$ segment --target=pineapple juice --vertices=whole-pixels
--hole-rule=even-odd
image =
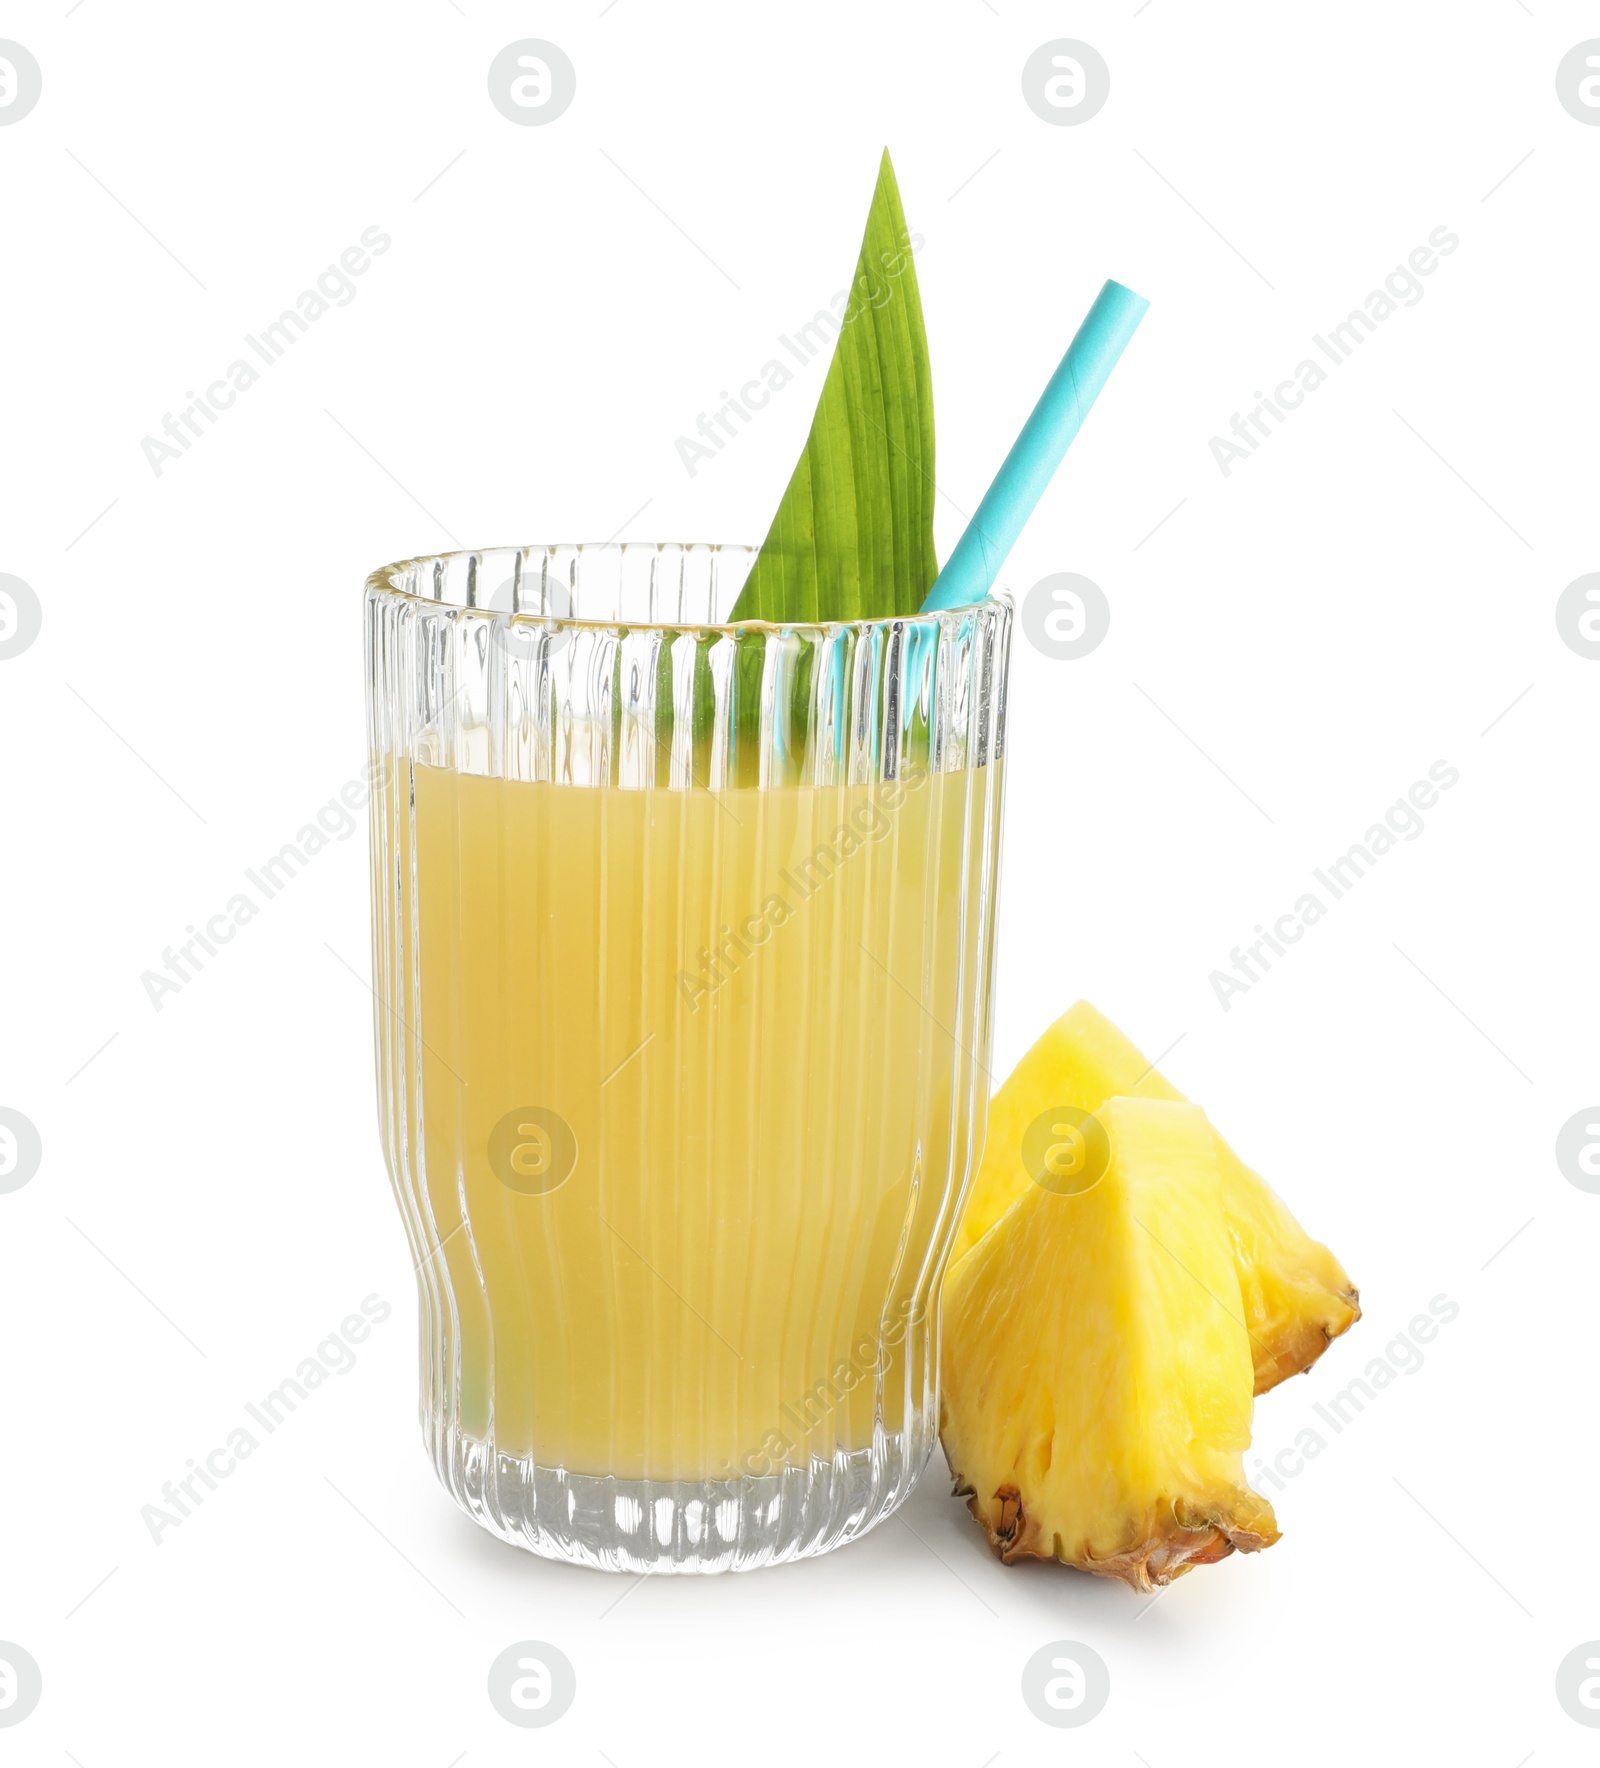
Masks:
[[[759,789],[626,790],[507,780],[418,764],[400,832],[412,856],[418,987],[404,1020],[420,1037],[420,1175],[434,1271],[448,1267],[449,1400],[460,1432],[542,1466],[620,1478],[702,1480],[764,1474],[872,1444],[875,1403],[887,1431],[901,1430],[926,1399],[939,1258],[983,1130],[952,1085],[981,1043],[960,979],[973,974],[978,932],[962,884],[984,871],[983,772],[907,772],[896,782]]]

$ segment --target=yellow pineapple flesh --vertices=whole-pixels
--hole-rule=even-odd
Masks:
[[[1214,1136],[1221,1202],[1233,1250],[1251,1349],[1257,1395],[1311,1366],[1327,1346],[1360,1318],[1357,1291],[1330,1249],[1309,1237],[1265,1182],[1241,1161],[1219,1134]],[[1187,1102],[1117,1029],[1087,1002],[1079,1001],[1040,1037],[990,1102],[984,1155],[951,1255],[951,1269],[1033,1183],[1022,1153],[1025,1136],[1044,1114],[1064,1108],[1094,1115],[1106,1100],[1118,1095]]]
[[[1218,1165],[1211,1128],[1199,1108],[1179,1102],[1118,1098],[1098,1106],[1106,1144],[1102,1169],[1027,1185],[950,1274],[943,1302],[941,1435],[956,1484],[1001,1559],[1053,1558],[1146,1590],[1237,1550],[1255,1551],[1279,1538],[1271,1507],[1245,1484],[1242,1462],[1252,1423],[1252,1362],[1234,1257],[1219,1205]]]

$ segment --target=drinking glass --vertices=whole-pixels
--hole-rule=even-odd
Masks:
[[[375,572],[366,587],[376,1053],[382,1138],[419,1285],[422,1429],[441,1481],[469,1515],[501,1537],[541,1554],[613,1570],[739,1570],[819,1552],[858,1537],[902,1503],[930,1454],[938,1424],[938,1294],[960,1204],[981,1154],[987,1096],[1011,604],[1004,597],[958,613],[813,625],[717,624],[752,566],[749,548],[625,543],[469,552],[407,561]]]

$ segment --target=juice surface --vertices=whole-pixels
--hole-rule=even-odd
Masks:
[[[628,790],[513,781],[415,765],[413,826],[400,828],[403,864],[413,865],[418,998],[399,1006],[420,1043],[424,1209],[454,1296],[452,1389],[461,1430],[540,1465],[623,1478],[719,1479],[872,1445],[874,1419],[900,1430],[931,1381],[929,1314],[961,1184],[982,1143],[964,1077],[982,1040],[970,1004],[982,916],[963,912],[962,880],[981,876],[988,770],[909,774],[895,783],[718,791]],[[571,1150],[524,1125],[555,1121],[571,1130]]]

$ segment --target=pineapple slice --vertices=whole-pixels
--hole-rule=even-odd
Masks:
[[[1311,1367],[1329,1343],[1360,1318],[1357,1291],[1329,1249],[1310,1238],[1268,1186],[1215,1135],[1221,1201],[1233,1247],[1251,1347],[1257,1395]],[[1030,1172],[1019,1154],[1029,1130],[1042,1115],[1064,1106],[1092,1115],[1106,1098],[1121,1095],[1183,1102],[1183,1098],[1112,1024],[1086,1001],[1078,1002],[1040,1037],[989,1103],[985,1152],[951,1255],[952,1268],[1030,1185]]]
[[[1116,1097],[1098,1108],[1107,1144],[1104,1170],[1028,1186],[951,1275],[944,1292],[941,1435],[956,1483],[1002,1561],[1052,1557],[1146,1591],[1202,1563],[1270,1545],[1279,1538],[1271,1507],[1245,1484],[1242,1465],[1252,1414],[1252,1364],[1232,1250],[1218,1205],[1218,1171],[1212,1131],[1200,1108],[1183,1103]]]

